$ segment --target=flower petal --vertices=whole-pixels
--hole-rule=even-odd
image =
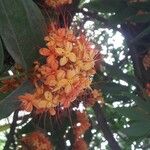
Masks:
[[[68,57],[70,61],[75,62],[76,62],[76,56],[72,51],[69,55],[69,57]]]
[[[44,94],[45,99],[49,101],[52,101],[52,97],[53,97],[52,93],[48,91],[47,90]]]
[[[35,107],[38,109],[46,108],[48,103],[49,102],[45,100],[41,100],[39,101],[35,104]]]
[[[64,56],[65,50],[61,48],[56,48],[55,50],[57,51],[55,52],[62,56],[63,54]]]
[[[50,50],[46,48],[41,48],[39,51],[40,54],[44,56],[49,56],[50,54]]]
[[[68,84],[65,88],[65,92],[66,94],[71,92],[72,88],[70,84]]]
[[[68,58],[66,58],[65,56],[61,58],[60,61],[60,65],[63,66],[68,62]]]
[[[59,80],[65,78],[65,73],[66,75],[65,71],[60,69],[60,70],[57,71],[57,79]]]
[[[73,78],[76,74],[76,70],[72,69],[73,70],[69,69],[71,70],[67,70],[67,78],[69,79]]]
[[[71,42],[67,42],[65,46],[65,48],[67,52],[71,52],[73,47],[72,43]]]

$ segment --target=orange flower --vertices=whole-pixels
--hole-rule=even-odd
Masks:
[[[10,79],[1,81],[2,85],[3,84],[1,88],[0,86],[0,92],[5,93],[15,89],[20,85],[21,85],[22,81],[22,79],[18,79],[14,78],[12,79]]]
[[[45,0],[46,4],[53,7],[58,7],[65,4],[71,4],[72,2],[72,0]]]
[[[18,97],[21,101],[22,102],[21,107],[23,109],[27,111],[27,112],[31,112],[33,109],[33,102],[35,99],[34,95],[27,93],[26,94]]]
[[[52,144],[49,140],[43,133],[39,131],[36,131],[32,133],[27,135],[21,139],[23,149],[27,149],[38,150],[53,150],[53,148]]]
[[[148,70],[150,67],[150,50],[147,55],[145,55],[143,59],[143,63],[145,70]]]
[[[89,120],[86,113],[85,112],[81,113],[82,112],[77,112],[77,123],[74,127],[74,131],[73,129],[76,139],[80,138],[81,136],[82,135],[86,132],[91,125],[90,126]]]
[[[146,94],[149,96],[150,96],[150,83],[147,83],[145,89]]]
[[[88,150],[88,148],[87,144],[83,138],[79,138],[81,139],[76,140],[73,146],[73,150]]]
[[[87,107],[91,107],[92,106],[97,102],[99,102],[102,106],[104,103],[104,102],[101,91],[99,91],[95,89],[92,91],[90,91],[90,95],[88,95],[88,97],[84,102],[85,106]]]

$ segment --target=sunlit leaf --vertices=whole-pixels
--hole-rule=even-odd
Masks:
[[[0,128],[0,132],[2,132],[10,128],[10,124],[4,124],[6,125],[1,125]]]

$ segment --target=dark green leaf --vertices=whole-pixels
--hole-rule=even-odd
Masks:
[[[140,97],[135,95],[131,93],[128,93],[126,96],[130,99],[134,100],[138,106],[139,107],[145,111],[145,112],[150,113],[150,101],[145,100]]]
[[[133,120],[150,120],[150,117],[147,115],[149,114],[147,114],[139,108],[137,107],[121,107],[119,108],[115,108],[115,110],[116,110],[121,114],[126,117]]]
[[[138,15],[132,16],[128,19],[131,21],[137,23],[145,23],[150,21],[150,14],[144,14],[142,15]]]
[[[132,137],[133,136],[137,136],[135,137],[140,136],[145,136],[150,134],[150,122],[146,121],[148,122],[144,121],[146,122],[140,122],[134,123],[128,128],[123,129],[122,132],[126,134],[127,135]]]
[[[125,86],[119,84],[113,83],[107,83],[105,84],[100,86],[100,88],[101,88],[103,92],[110,93],[117,95],[123,93],[121,92],[125,93],[128,92],[129,88]]]
[[[137,35],[131,43],[133,43],[137,42],[137,41],[145,36],[149,35],[150,33],[150,26],[145,29],[143,30],[145,31],[143,31]]]
[[[22,85],[15,90],[1,101],[0,102],[0,119],[6,118],[7,117],[14,111],[19,107],[20,101],[18,100],[18,96],[19,96],[25,93],[26,92],[31,92],[34,88],[32,84],[28,81],[25,81]]]
[[[87,9],[92,10],[105,13],[112,12],[110,13],[118,11],[126,7],[126,3],[121,0],[114,0],[116,1],[108,0],[94,0],[89,3],[84,5],[84,7],[89,8]]]
[[[117,66],[113,66],[105,63],[105,65],[106,69],[111,76],[118,80],[121,79],[128,82],[129,83],[133,85],[134,85],[138,84],[134,77],[130,75],[123,73],[121,69],[120,70]]]
[[[30,68],[38,53],[38,49],[42,44],[44,35],[43,35],[45,27],[44,19],[39,9],[36,5],[32,0],[5,0],[1,0],[0,3],[0,19],[1,17],[0,26],[0,33],[2,37],[2,39],[6,47],[6,48],[15,61],[23,66],[25,69]]]

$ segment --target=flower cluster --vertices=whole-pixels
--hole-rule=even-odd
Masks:
[[[85,107],[89,107],[93,106],[96,102],[99,102],[101,106],[102,104],[103,106],[104,102],[103,97],[101,91],[99,91],[95,89],[93,90],[91,92],[91,90],[88,92],[84,94],[87,94],[86,100],[84,102]]]
[[[73,146],[73,150],[88,150],[88,148],[87,144],[83,138],[81,138],[76,141],[75,142]]]
[[[65,4],[71,4],[72,2],[72,0],[45,0],[45,2],[47,5],[55,8]]]
[[[27,149],[38,150],[53,150],[53,146],[51,142],[49,140],[43,133],[39,131],[36,131],[32,133],[28,135],[27,135],[21,139],[21,141],[23,149]]]
[[[73,148],[74,146],[74,150],[87,150],[88,148],[88,147],[82,136],[83,135],[84,135],[87,130],[88,130],[91,125],[90,125],[88,117],[86,113],[84,112],[82,113],[78,111],[76,112],[77,118],[77,123],[74,125],[73,130],[75,137],[75,142]]]
[[[143,63],[145,70],[148,70],[150,67],[150,52],[147,52],[149,53],[145,55],[143,59]]]
[[[85,134],[85,133],[89,128],[91,125],[90,125],[88,117],[86,113],[84,112],[82,113],[78,111],[76,112],[77,118],[77,122],[74,126],[73,133],[74,131],[75,138],[77,141],[80,137],[81,139],[81,136]]]
[[[35,62],[35,65],[33,77],[33,82],[36,88],[33,94],[27,93],[18,97],[22,102],[22,108],[28,111],[32,111],[33,107],[35,107],[37,111],[48,111],[51,115],[55,115],[56,108],[61,107],[68,108],[70,105],[78,96],[84,89],[89,88],[92,81],[92,75],[95,74],[95,69],[94,67],[95,63],[95,59],[97,52],[87,40],[83,35],[76,37],[73,32],[73,31],[67,28],[59,28],[52,26],[51,32],[45,38],[47,48],[41,48],[39,52],[45,59],[45,64],[40,64],[39,62]]]

